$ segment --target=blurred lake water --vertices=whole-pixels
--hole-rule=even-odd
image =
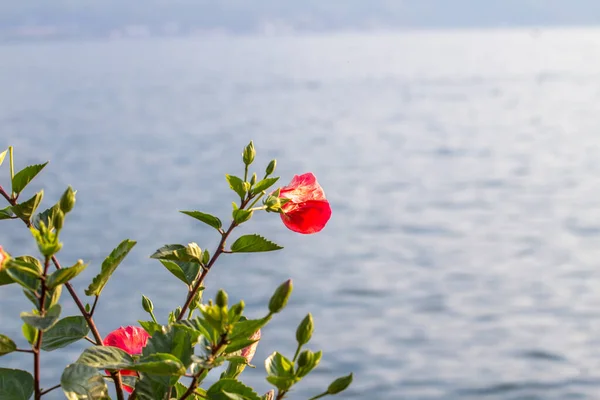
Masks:
[[[600,382],[600,30],[491,30],[389,33],[10,44],[0,44],[0,149],[13,144],[19,168],[31,162],[52,161],[23,196],[44,187],[44,209],[54,203],[69,183],[79,192],[77,206],[67,219],[60,259],[66,266],[81,258],[91,265],[75,282],[80,294],[111,249],[126,237],[139,241],[102,294],[96,318],[102,334],[145,318],[140,299],[142,293],[152,298],[162,319],[185,298],[185,288],[149,255],[162,244],[196,242],[212,251],[217,239],[211,230],[177,210],[201,210],[227,218],[234,195],[228,188],[223,174],[243,174],[240,152],[252,138],[258,151],[256,167],[260,173],[271,158],[277,158],[281,184],[308,170],[316,174],[333,206],[331,223],[319,235],[301,236],[285,229],[276,215],[258,214],[240,233],[258,232],[286,247],[281,252],[252,255],[225,255],[208,277],[205,299],[224,287],[232,301],[244,298],[249,316],[261,316],[276,285],[291,277],[296,288],[287,308],[265,330],[254,361],[258,368],[244,372],[243,380],[263,392],[268,389],[262,361],[275,349],[293,355],[295,327],[310,310],[317,326],[310,348],[325,350],[321,366],[292,392],[291,399],[305,399],[325,389],[330,381],[353,370],[356,382],[338,398],[407,399],[596,399]],[[31,308],[16,287],[1,287],[0,332],[16,337],[20,335],[19,312]],[[0,244],[14,255],[37,252],[28,231],[16,221],[0,222]],[[86,343],[43,355],[45,387],[55,384],[64,366],[74,360]],[[0,366],[29,369],[32,361],[26,354],[2,356]],[[77,313],[64,293],[64,315]],[[0,183],[7,188],[8,168],[2,165]]]

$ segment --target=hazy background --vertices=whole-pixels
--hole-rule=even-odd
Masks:
[[[196,242],[212,250],[217,242],[212,230],[176,211],[198,209],[227,218],[233,197],[223,174],[242,172],[240,152],[251,138],[256,142],[258,172],[274,157],[284,185],[295,174],[314,171],[332,204],[333,218],[320,235],[302,236],[286,230],[275,215],[259,215],[239,233],[258,232],[286,247],[282,252],[253,255],[225,255],[208,277],[206,298],[224,287],[233,301],[244,298],[249,316],[262,315],[274,287],[291,277],[296,287],[287,309],[266,328],[254,362],[258,368],[244,372],[242,379],[262,392],[268,390],[262,361],[274,350],[293,355],[295,326],[311,310],[317,327],[310,348],[325,351],[321,365],[289,398],[305,399],[323,390],[335,377],[355,372],[355,384],[338,399],[478,400],[596,399],[600,390],[600,141],[600,29],[593,26],[600,14],[596,1],[395,1],[215,2],[187,1],[104,2],[66,1],[0,2],[0,149],[14,145],[18,168],[50,159],[50,164],[23,194],[24,199],[44,187],[44,209],[57,201],[68,183],[78,190],[78,205],[68,217],[59,258],[66,266],[81,258],[91,265],[75,282],[81,294],[109,251],[126,237],[139,241],[103,293],[96,316],[102,334],[145,318],[140,302],[142,292],[153,299],[160,319],[183,301],[185,288],[148,255],[163,244]],[[20,311],[31,308],[16,286],[0,288],[0,331],[20,341]],[[28,231],[16,221],[0,221],[0,244],[15,255],[37,252]],[[76,359],[86,341],[43,356],[45,387],[56,384],[64,366]],[[30,369],[31,359],[25,354],[0,357],[0,366]],[[64,316],[77,313],[66,294]],[[0,185],[8,186],[6,163],[0,170]],[[56,391],[48,399],[62,398]]]

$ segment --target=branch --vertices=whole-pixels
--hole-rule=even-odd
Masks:
[[[48,389],[42,391],[41,394],[42,396],[52,391],[53,390],[54,390],[61,387],[61,384],[58,384]]]

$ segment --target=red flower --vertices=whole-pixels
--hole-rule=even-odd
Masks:
[[[249,340],[257,340],[257,341],[249,346],[242,349],[241,352],[241,356],[246,358],[246,359],[249,365],[251,361],[254,356],[257,347],[259,342],[258,342],[261,338],[261,333],[260,329],[257,331],[249,337]]]
[[[281,218],[286,227],[295,232],[306,234],[311,234],[321,231],[325,226],[331,216],[331,209],[323,190],[312,173],[306,173],[302,175],[295,175],[289,185],[280,189],[280,197],[291,200],[282,206],[283,213],[281,214]]]
[[[149,335],[143,328],[134,326],[128,326],[126,327],[122,327],[110,333],[104,338],[103,345],[117,347],[132,355],[141,354],[143,349],[147,343]],[[128,370],[121,370],[121,375],[138,376],[137,372]],[[133,391],[133,388],[123,384],[125,390],[130,393]]]

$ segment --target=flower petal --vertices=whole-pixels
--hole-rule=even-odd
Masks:
[[[315,176],[311,172],[300,175],[295,175],[289,185],[288,185],[280,189],[280,196],[289,199],[294,203],[305,202],[311,200],[326,200],[326,198],[323,190],[317,181]]]
[[[321,200],[311,200],[296,205],[292,210],[281,214],[281,218],[286,227],[295,232],[306,234],[311,234],[319,232],[324,228],[331,216],[331,210],[329,202]]]
[[[117,347],[123,350],[129,354],[141,354],[143,349],[148,341],[149,335],[143,328],[134,326],[128,326],[126,327],[122,327],[110,333],[104,338],[103,343],[104,345]]]

